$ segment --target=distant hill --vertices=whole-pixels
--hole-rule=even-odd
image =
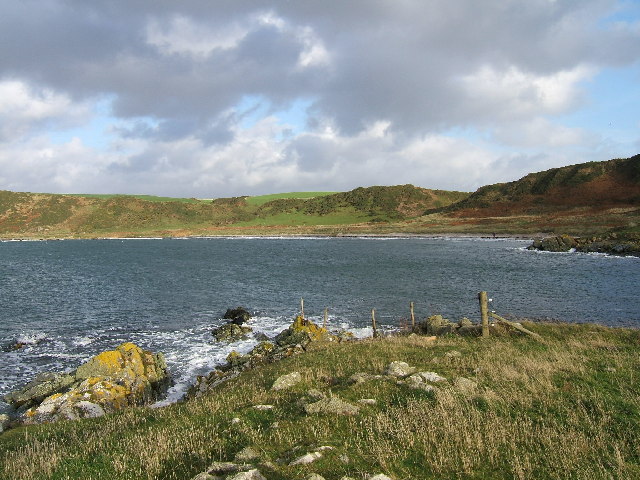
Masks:
[[[484,186],[464,199],[441,210],[456,216],[476,217],[503,216],[525,214],[541,214],[584,207],[604,210],[617,207],[640,206],[640,154],[630,158],[596,162],[591,162],[547,170],[542,172],[529,174],[516,181]]]
[[[332,225],[400,220],[420,216],[426,209],[446,206],[465,197],[467,193],[430,190],[408,185],[403,186],[358,188],[352,191],[339,193],[321,192],[300,192],[257,197],[243,197],[221,198],[210,201],[199,201],[195,199],[168,199],[161,197],[114,195],[65,195],[0,191],[0,235],[5,237],[42,236],[85,236],[207,234],[208,229],[232,226],[321,225]]]
[[[407,185],[399,186],[376,186],[364,188],[360,187],[351,191],[322,196],[317,196],[308,200],[286,199],[275,200],[264,204],[260,207],[259,215],[266,215],[287,212],[295,212],[315,216],[329,215],[346,209],[370,217],[374,221],[400,220],[421,216],[425,210],[439,208],[446,206],[466,198],[470,194],[463,192],[433,190]]]

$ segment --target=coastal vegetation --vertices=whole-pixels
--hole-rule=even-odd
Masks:
[[[246,196],[210,199],[171,199],[138,195],[62,195],[0,191],[0,237],[5,239],[225,235],[302,235],[419,234],[538,235],[543,234],[600,235],[612,233],[640,232],[640,154],[630,158],[579,164],[530,174],[517,181],[485,186],[472,193],[432,190],[411,185],[361,187],[348,192],[296,192],[250,197]]]
[[[192,479],[199,473],[221,468],[216,462],[249,463],[269,479],[309,478],[312,473],[330,480],[346,477],[361,479],[380,472],[393,479],[467,478],[480,479],[542,478],[629,479],[640,477],[640,398],[637,393],[637,372],[640,365],[640,331],[598,326],[523,322],[524,327],[542,336],[542,341],[526,336],[504,335],[481,339],[476,337],[401,335],[350,342],[310,342],[306,352],[246,370],[193,399],[158,409],[132,407],[103,417],[15,428],[0,435],[0,479]]]

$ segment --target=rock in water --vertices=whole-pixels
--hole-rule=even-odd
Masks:
[[[235,323],[227,323],[211,331],[213,335],[217,341],[233,342],[247,337],[248,333],[253,332],[251,327],[239,325]]]
[[[146,404],[163,395],[170,383],[170,378],[163,355],[143,350],[133,343],[124,343],[113,350],[100,353],[68,374],[47,373],[39,375],[22,389],[5,396],[5,401],[18,408],[21,413],[20,421],[26,424],[51,422],[63,419],[73,419],[99,416],[129,406]]]
[[[249,321],[251,317],[250,313],[246,309],[242,307],[238,307],[234,309],[229,309],[224,313],[223,319],[229,320],[232,324],[241,325]]]

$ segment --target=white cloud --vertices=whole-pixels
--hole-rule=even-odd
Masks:
[[[62,128],[76,125],[88,118],[89,110],[85,104],[76,104],[66,95],[58,93],[49,88],[34,89],[24,82],[16,80],[0,81],[0,140],[15,140],[40,127],[55,128]]]
[[[594,69],[581,64],[569,70],[563,70],[546,75],[541,75],[523,71],[514,65],[500,69],[490,65],[485,65],[471,74],[463,76],[458,80],[466,98],[477,114],[482,115],[492,120],[501,121],[505,119],[521,118],[535,115],[564,113],[577,106],[581,98],[580,83],[594,75]]]

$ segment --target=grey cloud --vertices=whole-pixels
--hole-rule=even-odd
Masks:
[[[174,2],[49,0],[45,2],[28,0],[5,5],[0,27],[0,76],[27,77],[79,98],[108,92],[115,95],[114,114],[123,117],[150,116],[176,124],[198,123],[202,117],[215,117],[247,94],[262,95],[274,103],[286,103],[302,96],[317,97],[316,109],[335,121],[344,133],[354,134],[376,119],[390,119],[396,129],[421,131],[474,121],[473,110],[467,111],[455,80],[487,64],[499,67],[517,66],[525,72],[546,74],[585,63],[625,63],[638,58],[638,32],[601,28],[595,35],[596,20],[615,4],[606,0],[505,2],[501,0],[413,2],[365,1],[292,2],[238,1],[193,1]],[[260,12],[273,12],[294,27],[310,27],[326,46],[333,62],[329,66],[306,69],[297,68],[297,61],[304,46],[291,30],[280,30],[272,25],[254,26],[235,48],[213,52],[206,58],[163,54],[145,41],[145,30],[151,20],[165,24],[176,13],[213,29],[230,22],[241,21]]]

